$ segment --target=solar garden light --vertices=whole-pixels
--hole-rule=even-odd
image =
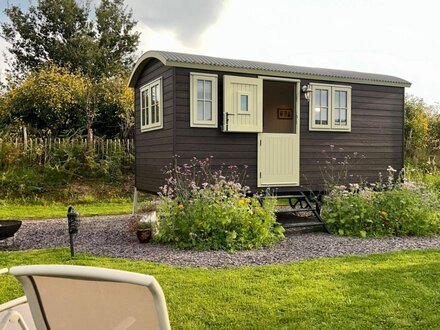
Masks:
[[[68,228],[70,240],[70,247],[71,257],[74,257],[74,245],[73,241],[75,237],[79,230],[80,222],[79,213],[75,211],[73,206],[69,206],[67,213],[68,224]]]

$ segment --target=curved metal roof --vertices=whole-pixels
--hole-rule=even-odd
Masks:
[[[168,66],[185,67],[197,69],[247,73],[282,76],[286,77],[337,81],[401,87],[410,87],[411,83],[403,79],[394,76],[343,70],[297,66],[273,63],[211,57],[212,56],[197,55],[164,51],[148,51],[139,58],[132,72],[129,82],[129,87],[134,87],[139,76],[146,64],[154,58],[160,60],[163,64]]]

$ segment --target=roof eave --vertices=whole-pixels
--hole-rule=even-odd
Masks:
[[[130,87],[134,88],[139,77],[144,67],[153,59],[157,59],[167,66],[170,66],[167,62],[166,58],[158,51],[149,51],[145,53],[137,60],[137,61],[133,68],[130,76],[128,82],[128,87]]]
[[[376,80],[372,80],[344,77],[339,77],[315,74],[293,73],[288,72],[267,70],[251,69],[233,67],[202,64],[197,64],[173,61],[166,61],[166,65],[169,66],[205,70],[210,70],[228,72],[232,72],[252,74],[263,75],[270,75],[280,77],[304,79],[315,80],[335,81],[340,82],[346,82],[363,84],[387,86],[400,87],[410,87],[411,83],[407,81],[405,82],[396,82]]]
[[[411,83],[407,81],[397,82],[369,79],[365,79],[345,77],[338,77],[330,75],[310,74],[267,70],[255,69],[250,69],[235,67],[206,64],[199,64],[167,60],[159,51],[148,51],[141,56],[136,63],[129,78],[128,86],[134,88],[139,77],[143,69],[152,59],[156,59],[160,61],[166,66],[188,68],[202,70],[211,70],[227,72],[267,75],[290,78],[296,78],[314,80],[320,80],[353,83],[398,87],[410,87]]]

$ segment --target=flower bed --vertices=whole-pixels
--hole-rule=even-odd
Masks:
[[[402,182],[394,178],[394,169],[388,168],[388,179],[385,183],[381,182],[369,185],[360,186],[352,183],[349,187],[343,186],[335,186],[325,198],[323,213],[327,227],[334,233],[345,236],[407,236],[411,235],[422,236],[436,235],[440,234],[440,202],[438,196],[428,189],[422,183]]]
[[[273,244],[284,238],[284,229],[276,223],[274,203],[268,202],[261,205],[257,197],[247,197],[248,188],[243,183],[246,173],[238,170],[237,166],[220,167],[216,170],[211,169],[211,159],[200,160],[194,159],[191,163],[180,166],[176,165],[166,171],[168,177],[167,184],[161,188],[161,203],[159,207],[158,232],[155,238],[159,242],[172,244],[180,248],[211,249],[216,250],[233,250],[250,249]]]

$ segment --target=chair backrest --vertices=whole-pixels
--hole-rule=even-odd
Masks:
[[[122,329],[170,329],[167,309],[164,294],[154,277],[146,275],[116,270],[92,267],[57,265],[36,265],[32,266],[18,266],[10,269],[10,273],[18,278],[22,284],[31,310],[34,321],[38,329]]]

